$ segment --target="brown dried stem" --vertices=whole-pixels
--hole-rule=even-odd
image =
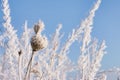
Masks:
[[[34,54],[34,51],[32,49],[32,54],[29,62],[27,68],[27,72],[26,72],[24,80],[29,80],[30,78],[31,67]]]

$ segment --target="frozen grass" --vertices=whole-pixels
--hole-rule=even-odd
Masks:
[[[85,18],[77,29],[73,29],[72,33],[68,38],[63,46],[60,49],[60,42],[61,36],[60,31],[62,27],[61,23],[56,30],[51,40],[48,40],[46,36],[45,36],[41,33],[44,29],[45,24],[41,21],[34,25],[34,30],[27,27],[27,22],[25,22],[24,29],[24,31],[20,39],[17,36],[16,31],[12,25],[11,22],[10,10],[9,7],[8,0],[2,0],[3,12],[4,16],[3,17],[4,21],[3,26],[5,30],[1,36],[0,34],[0,45],[3,50],[4,48],[4,54],[1,58],[0,63],[0,80],[104,80],[108,79],[106,74],[111,70],[105,71],[101,71],[99,70],[101,66],[101,61],[105,53],[105,47],[106,49],[105,41],[101,42],[103,43],[98,43],[98,40],[91,37],[92,28],[93,22],[95,15],[95,13],[99,7],[101,2],[101,0],[97,0],[93,7],[89,13],[88,17]],[[74,42],[79,40],[81,44],[80,47],[80,53],[79,58],[76,65],[72,62],[68,56],[68,51]],[[112,72],[116,72],[119,76],[120,71],[119,69],[114,69],[110,71]],[[119,77],[118,76],[118,80],[119,80]]]

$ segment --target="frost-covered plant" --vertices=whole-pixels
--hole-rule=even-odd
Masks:
[[[4,15],[3,17],[4,21],[3,26],[5,30],[1,36],[0,34],[0,36],[2,40],[0,40],[1,41],[0,43],[2,43],[2,47],[3,47],[5,51],[3,56],[0,58],[2,58],[2,62],[1,62],[2,64],[0,66],[2,67],[1,72],[3,74],[5,75],[2,75],[2,80],[9,80],[9,77],[11,77],[11,80],[14,80],[18,78],[17,73],[18,75],[17,71],[18,73],[17,69],[14,68],[18,68],[18,54],[15,53],[18,53],[19,49],[19,41],[16,33],[16,29],[15,31],[14,28],[11,24],[10,10],[9,7],[8,0],[3,0],[2,3],[3,7],[3,11]]]
[[[27,67],[27,71],[25,75],[25,80],[29,80],[30,76],[31,67],[32,63],[32,60],[34,56],[34,52],[37,51],[38,51],[42,49],[47,47],[48,43],[48,41],[46,37],[41,35],[41,32],[44,28],[44,23],[41,21],[39,21],[38,24],[37,23],[34,27],[35,34],[36,35],[32,36],[30,43],[31,41],[32,53],[32,54]]]
[[[43,32],[45,24],[41,21],[34,25],[34,28],[28,28],[27,23],[26,21],[24,27],[24,32],[23,32],[21,37],[19,39],[17,36],[16,31],[12,25],[11,22],[10,11],[9,7],[8,0],[2,0],[3,13],[4,15],[3,17],[4,21],[3,25],[4,31],[0,36],[0,47],[4,50],[0,52],[5,54],[0,56],[0,80],[106,80],[106,72],[104,71],[99,71],[99,70],[101,66],[101,61],[105,52],[106,45],[104,40],[101,44],[98,44],[98,40],[92,38],[91,35],[92,30],[93,20],[94,19],[96,10],[98,9],[101,2],[101,0],[97,0],[90,12],[88,16],[82,21],[80,25],[77,29],[73,29],[72,33],[68,38],[63,46],[61,45],[60,40],[62,36],[60,33],[62,26],[61,24],[59,25],[51,39],[52,40],[48,40],[46,36],[42,35],[42,30]],[[78,61],[76,65],[72,62],[68,56],[68,53],[69,49],[76,40],[80,43],[81,43],[80,48],[80,55]],[[120,73],[120,71],[116,70],[119,71],[116,73]],[[74,76],[70,76],[73,75],[74,73]]]
[[[47,47],[48,43],[47,38],[46,37],[41,35],[41,32],[44,28],[44,23],[41,21],[39,21],[38,24],[37,23],[34,27],[35,34],[36,32],[35,36],[33,36],[31,40],[31,44],[33,51],[37,51]]]

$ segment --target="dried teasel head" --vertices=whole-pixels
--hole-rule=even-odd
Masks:
[[[48,43],[48,41],[46,37],[38,36],[34,35],[36,36],[33,36],[31,40],[31,44],[33,51],[37,51],[47,47]]]
[[[31,38],[31,44],[33,51],[37,51],[47,47],[48,44],[48,41],[46,37],[41,35],[41,34],[38,33],[41,33],[41,31],[43,31],[44,28],[44,23],[41,21],[38,22],[39,23],[34,26],[34,30],[36,34],[35,34],[36,35]],[[39,34],[39,35],[38,35]]]

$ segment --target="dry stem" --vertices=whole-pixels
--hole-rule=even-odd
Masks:
[[[30,78],[30,73],[31,69],[32,61],[34,55],[34,51],[32,51],[32,54],[29,62],[27,68],[27,72],[26,72],[24,80],[29,80]]]

